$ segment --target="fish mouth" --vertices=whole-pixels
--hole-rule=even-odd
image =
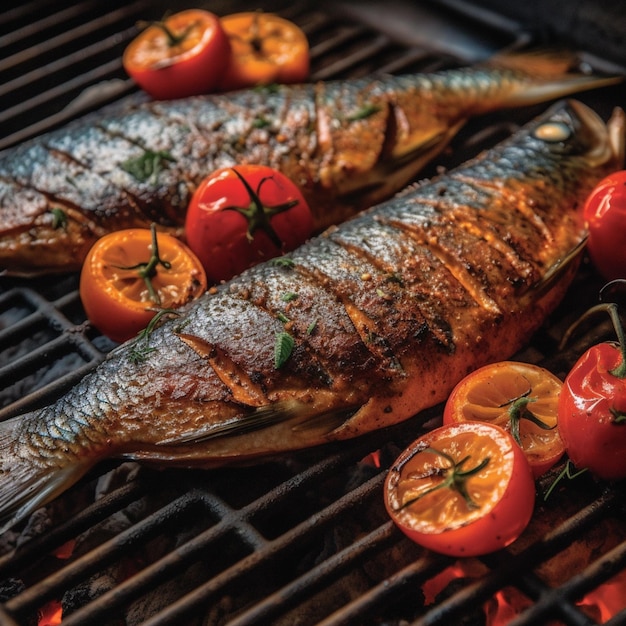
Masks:
[[[613,160],[616,162],[616,168],[623,167],[625,155],[626,137],[626,116],[623,109],[616,107],[606,124],[596,112],[578,100],[568,100],[567,104],[573,113],[573,119],[575,120],[576,132],[588,144],[589,148],[585,155],[586,160],[593,166],[598,166]]]

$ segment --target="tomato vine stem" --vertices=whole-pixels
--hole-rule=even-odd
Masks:
[[[246,218],[248,225],[246,235],[248,241],[254,240],[254,233],[258,230],[265,232],[272,242],[279,250],[283,248],[283,243],[269,221],[275,215],[287,211],[297,205],[300,202],[296,199],[274,206],[267,206],[262,203],[260,199],[260,191],[263,184],[267,181],[272,179],[271,175],[264,177],[260,180],[256,190],[253,190],[247,180],[234,167],[232,170],[245,187],[250,199],[250,205],[247,207],[225,207],[225,210],[233,210],[238,212]]]
[[[534,402],[538,399],[531,396],[532,388],[530,385],[528,390],[516,397],[511,399],[499,406],[500,409],[508,406],[507,412],[508,412],[511,434],[518,445],[522,446],[520,431],[520,423],[522,419],[527,419],[542,429],[547,430],[552,430],[556,426],[550,426],[537,417],[528,407],[530,403]]]
[[[170,262],[162,259],[159,255],[158,242],[155,223],[151,223],[151,256],[147,262],[141,262],[132,266],[117,266],[118,269],[131,270],[137,270],[138,275],[144,280],[150,298],[157,306],[161,306],[161,299],[151,280],[156,276],[159,264],[168,271],[172,266]]]
[[[471,456],[467,455],[458,462],[448,454],[429,446],[418,452],[428,451],[437,455],[449,462],[449,467],[433,469],[430,475],[439,474],[444,476],[444,480],[437,485],[428,489],[417,496],[402,504],[399,510],[411,505],[429,494],[441,489],[447,488],[458,492],[464,499],[469,509],[480,508],[471,497],[467,489],[467,480],[478,473],[487,466],[490,461],[490,457],[486,457],[474,467],[466,470],[462,469],[465,464],[470,460]]]

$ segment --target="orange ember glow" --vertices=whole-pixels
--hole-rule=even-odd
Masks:
[[[62,606],[60,602],[53,600],[44,606],[40,613],[38,624],[38,626],[58,626],[62,621]]]
[[[364,458],[363,458],[361,462],[366,465],[370,465],[377,468],[381,467],[380,455],[380,451],[376,451],[369,454]]]
[[[626,592],[626,572],[622,572],[585,596],[581,601],[576,603],[584,612],[598,623],[604,623],[624,608],[624,599]],[[534,602],[515,587],[505,587],[484,604],[484,609],[487,626],[505,626]],[[433,604],[438,594],[442,592],[450,582],[457,578],[464,578],[475,579],[486,573],[487,568],[479,562],[470,559],[466,561],[459,561],[445,569],[427,582],[423,587],[426,605]],[[550,626],[559,626],[560,622],[552,621]]]

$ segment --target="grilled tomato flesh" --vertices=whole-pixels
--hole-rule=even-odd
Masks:
[[[473,420],[496,424],[509,432],[524,451],[536,478],[542,475],[562,457],[565,451],[558,427],[558,404],[563,382],[549,370],[533,364],[513,361],[502,361],[479,368],[460,381],[449,396],[444,409],[443,424]]]
[[[309,46],[306,35],[295,23],[271,13],[252,11],[233,14],[222,17],[221,23],[230,41],[232,53],[226,69],[220,82],[220,90],[229,90],[260,85],[299,83],[308,79],[310,67]]]
[[[169,234],[157,232],[153,229],[134,228],[114,232],[100,238],[89,251],[80,274],[80,295],[87,317],[98,330],[116,342],[126,341],[145,328],[159,312],[175,309],[200,296],[207,288],[206,276],[200,261],[184,243]]]
[[[444,425],[420,437],[401,454],[392,466],[385,480],[384,491],[385,506],[392,520],[403,533],[421,546],[443,554],[458,557],[475,556],[492,552],[511,544],[525,529],[531,518],[535,501],[535,486],[531,469],[522,450],[505,430],[493,424],[481,422],[464,422]]]

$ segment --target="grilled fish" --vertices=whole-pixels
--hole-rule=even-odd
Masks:
[[[87,252],[97,238],[113,230],[157,223],[164,229],[181,236],[186,207],[200,181],[215,169],[245,162],[266,164],[281,170],[300,186],[315,215],[318,230],[340,222],[357,211],[388,198],[412,180],[420,169],[445,147],[469,117],[498,109],[535,103],[622,80],[568,73],[570,60],[563,56],[527,54],[500,56],[484,66],[408,76],[389,76],[253,90],[167,102],[132,102],[113,112],[95,114],[0,155],[0,273],[23,275],[79,270]]]
[[[0,423],[0,520],[9,526],[61,492],[103,458],[119,457],[161,465],[210,467],[349,438],[398,422],[444,400],[454,384],[472,369],[491,361],[509,357],[523,346],[561,299],[575,273],[584,232],[578,208],[597,180],[622,166],[625,115],[618,109],[607,125],[593,111],[578,101],[562,101],[503,143],[454,170],[419,185],[315,237],[289,255],[262,264],[213,289],[172,317],[166,316],[140,336],[113,350],[103,363],[54,404]]]

